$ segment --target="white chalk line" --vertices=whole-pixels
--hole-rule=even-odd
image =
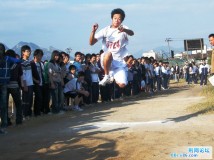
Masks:
[[[90,123],[83,125],[72,127],[69,128],[74,131],[93,130],[91,129],[101,130],[107,128],[122,128],[126,127],[129,128],[139,126],[148,126],[159,125],[157,126],[164,125],[168,125],[174,123],[173,121],[165,120],[157,120],[155,121],[136,122],[100,122]],[[184,98],[168,98],[168,100],[178,101],[191,100],[199,100],[204,98],[206,97],[188,97]],[[142,100],[145,101],[150,101],[154,102],[155,101],[157,102],[166,101],[164,97],[164,99],[160,97],[160,99],[152,99]],[[132,104],[137,101],[129,101],[127,102],[122,102],[122,104]]]
[[[154,121],[140,122],[99,122],[94,124],[95,126],[100,127],[116,126],[125,126],[130,127],[140,125],[162,125],[167,123],[171,123],[173,121],[159,120],[158,121]]]
[[[73,127],[70,127],[71,130],[77,131],[93,129],[97,129],[100,130],[98,129],[111,128],[123,128],[125,127],[129,128],[138,126],[159,125],[167,125],[175,122],[171,121],[163,120],[157,120],[159,121],[154,121],[138,122],[98,122],[85,125]]]

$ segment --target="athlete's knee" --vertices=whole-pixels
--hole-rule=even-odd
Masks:
[[[111,60],[112,58],[112,54],[113,53],[109,52],[105,54],[104,59],[107,60]]]

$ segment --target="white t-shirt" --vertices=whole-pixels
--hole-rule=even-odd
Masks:
[[[23,80],[27,81],[26,82],[26,86],[29,86],[34,85],[33,82],[32,70],[31,65],[29,60],[26,60],[22,62],[23,76]]]
[[[111,28],[111,26],[107,26],[95,34],[95,38],[98,40],[101,40],[102,38],[102,48],[104,52],[111,52],[114,60],[121,61],[122,61],[124,57],[128,55],[128,52],[126,48],[126,45],[128,45],[128,37],[127,33],[118,31],[118,28]],[[123,25],[123,28],[128,29],[128,27]]]
[[[207,68],[207,69],[209,73],[209,65],[207,64],[203,65],[202,63],[199,67],[199,71],[200,75],[202,72],[202,68]]]
[[[75,92],[76,90],[80,90],[81,86],[82,86],[80,81],[79,83],[77,80],[77,78],[74,78],[67,83],[65,85],[64,89],[64,93],[71,92]]]
[[[167,74],[167,69],[163,66],[161,67],[162,73]]]
[[[155,75],[158,76],[159,75],[161,70],[160,66],[156,66],[158,67],[155,67],[154,72],[155,70]]]

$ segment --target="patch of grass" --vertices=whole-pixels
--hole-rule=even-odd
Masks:
[[[170,87],[181,87],[186,86],[186,83],[184,79],[180,79],[179,82],[175,82],[174,78],[173,80],[170,80],[169,88]]]
[[[204,87],[200,94],[202,96],[206,97],[206,100],[201,103],[196,104],[190,107],[188,110],[195,112],[200,112],[200,114],[214,114],[214,87],[210,85],[206,86],[208,87]]]

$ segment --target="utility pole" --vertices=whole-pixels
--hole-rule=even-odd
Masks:
[[[67,55],[68,53],[70,57],[71,55],[70,54],[72,50],[69,46],[68,48],[66,48]]]
[[[168,58],[171,52],[169,42],[173,41],[172,40],[172,38],[166,38],[165,42],[167,42],[169,51],[168,56]]]
[[[169,51],[169,56],[170,54],[170,47],[169,42],[173,41],[172,40],[172,38],[166,38],[165,42],[166,41],[167,42]]]

